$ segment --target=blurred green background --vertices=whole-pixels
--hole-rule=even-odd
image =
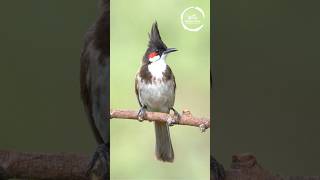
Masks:
[[[95,141],[84,113],[80,99],[79,80],[80,54],[83,43],[83,35],[95,20],[97,13],[97,1],[73,1],[53,0],[47,1],[37,0],[19,1],[1,0],[0,5],[0,83],[0,149],[13,149],[19,151],[54,152],[84,152],[90,155],[95,149]]]
[[[251,152],[256,155],[261,165],[274,172],[295,175],[319,175],[320,145],[319,141],[320,133],[319,129],[320,75],[320,61],[319,45],[320,19],[319,1],[275,0],[261,1],[247,0],[239,1],[214,1],[213,7],[215,31],[216,92],[214,103],[214,145],[217,158],[223,162],[225,167],[229,167],[232,153]]]
[[[167,61],[175,74],[177,86],[175,108],[180,112],[184,109],[190,109],[195,116],[210,117],[210,86],[209,82],[210,48],[209,31],[210,33],[209,0],[194,1],[190,0],[162,0],[140,0],[136,1],[118,0],[111,2],[111,96],[111,109],[129,109],[138,111],[139,107],[134,90],[134,80],[148,43],[148,33],[153,22],[157,20],[162,39],[168,47],[174,47],[180,50],[169,55]],[[172,141],[175,153],[175,163],[164,163],[156,160],[154,153],[155,140],[153,123],[145,122],[141,123],[137,121],[113,119],[111,123],[111,179],[135,179],[140,180],[163,179],[181,179],[204,180],[209,179],[209,175],[210,131],[201,134],[197,127],[175,126],[170,128]],[[180,22],[180,14],[189,6],[199,6],[205,11],[206,17],[204,21],[204,28],[198,32],[191,32],[184,30]]]

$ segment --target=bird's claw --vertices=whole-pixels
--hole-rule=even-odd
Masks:
[[[170,121],[169,125],[172,126],[175,124],[180,121],[181,117],[181,115],[177,112],[179,111],[177,111],[173,108],[170,109],[174,111],[174,114],[172,119],[170,115],[168,119],[169,121],[170,119]]]
[[[223,180],[225,177],[225,172],[223,166],[217,162],[217,160],[213,157],[211,155],[210,162],[211,176],[215,177],[214,178],[214,180]]]
[[[177,122],[181,119],[181,115],[176,111],[175,110],[174,115],[176,122]]]
[[[138,120],[139,122],[143,122],[143,118],[140,116],[138,116]]]
[[[141,107],[138,113],[138,121],[142,122],[144,119],[146,112],[146,111],[145,107]]]
[[[0,180],[9,180],[9,178],[7,173],[5,169],[0,166]]]
[[[205,124],[200,124],[199,126],[200,130],[202,133],[206,131],[207,128]]]
[[[86,175],[89,176],[94,173],[97,166],[98,161],[101,161],[98,163],[101,163],[99,167],[101,167],[101,171],[102,171],[101,177],[105,180],[109,179],[108,168],[109,170],[109,145],[104,143],[99,145],[98,146],[95,152],[92,157],[91,161],[89,163],[88,168],[86,172]]]
[[[173,126],[176,122],[174,118],[173,119],[171,115],[168,115],[167,121],[166,121],[169,126]]]

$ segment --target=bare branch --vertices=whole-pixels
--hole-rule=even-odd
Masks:
[[[69,153],[32,153],[9,151],[4,151],[0,151],[0,180],[11,178],[28,179],[64,180],[88,180],[89,178],[85,174],[88,162],[89,162],[89,156],[81,154]],[[232,161],[231,168],[226,171],[226,176],[225,180],[320,180],[320,176],[289,176],[274,174],[260,166],[254,156],[250,154],[241,154],[232,156]]]
[[[11,178],[30,179],[62,180],[86,180],[90,179],[86,176],[86,172],[90,158],[89,156],[83,154],[71,153],[35,153],[19,152],[4,150],[0,151],[0,180]],[[231,168],[225,171],[226,176],[225,180],[320,180],[320,176],[286,176],[273,173],[265,169],[261,166],[258,163],[255,156],[250,154],[241,154],[232,156]],[[210,119],[193,117],[189,111],[183,111],[180,121],[175,124],[195,126],[206,128],[210,128]],[[137,120],[137,112],[130,110],[111,110],[110,117],[113,118],[130,119]],[[151,121],[156,121],[167,122],[170,118],[174,118],[173,115],[163,113],[147,112],[145,119]],[[101,179],[102,169],[98,165],[95,170],[97,170],[90,176],[96,179]]]
[[[226,176],[224,180],[320,180],[320,176],[289,176],[276,174],[269,171],[263,168],[257,161],[255,156],[251,154],[245,153],[247,154],[240,154],[232,156],[232,159],[231,168],[225,171]],[[211,179],[213,179],[213,176],[211,176]]]
[[[199,127],[205,130],[205,129],[210,128],[210,119],[208,118],[202,118],[194,117],[189,110],[184,110],[181,115],[181,119],[177,122],[173,124],[175,124],[193,126]],[[137,114],[138,112],[137,111],[127,110],[110,110],[110,114],[111,118],[126,119],[138,120]],[[175,115],[170,114],[155,112],[146,112],[145,120],[152,121],[158,121],[165,122],[172,121],[170,120],[177,118],[173,116]]]
[[[80,180],[84,180],[88,179],[85,174],[89,160],[89,156],[81,154],[69,153],[58,153],[54,154],[46,153],[30,153],[22,152],[8,151],[2,150],[4,151],[0,151],[0,169],[2,169],[2,178],[0,175],[0,179],[12,178],[35,179],[52,179],[66,180],[68,179],[73,180],[77,179]]]

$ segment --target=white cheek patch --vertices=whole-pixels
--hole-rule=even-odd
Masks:
[[[149,58],[150,63],[151,62],[154,62],[160,59],[160,56],[158,55],[156,56],[155,56],[151,58]]]
[[[165,71],[167,66],[165,61],[166,55],[162,55],[160,59],[155,61],[148,65],[148,70],[151,72],[152,76],[156,78],[157,79],[162,79],[163,75],[163,74]]]

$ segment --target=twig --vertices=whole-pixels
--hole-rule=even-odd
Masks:
[[[175,124],[193,126],[199,127],[203,130],[210,128],[210,119],[206,118],[202,118],[194,117],[189,110],[184,110],[181,115],[181,116],[180,120],[174,123]],[[110,114],[111,118],[126,119],[138,120],[137,114],[138,112],[137,111],[127,110],[110,110]],[[146,112],[146,117],[145,115],[144,120],[153,121],[158,121],[165,122],[172,121],[170,120],[177,118],[173,116],[175,115],[170,114],[155,112]]]

